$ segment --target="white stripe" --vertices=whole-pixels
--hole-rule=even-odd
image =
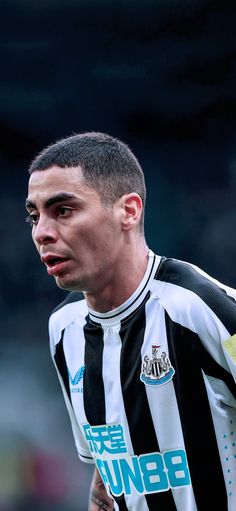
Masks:
[[[104,331],[103,369],[102,367],[105,396],[106,420],[107,424],[123,423],[127,427],[127,421],[123,401],[120,377],[120,354],[122,346],[121,339],[119,334],[120,324],[112,328],[108,327],[103,329]],[[132,445],[130,443],[129,448],[130,452],[133,454]]]
[[[159,446],[161,452],[168,450],[180,448],[185,449],[184,441],[178,407],[173,381],[170,381],[164,384],[149,386],[145,385],[147,397]],[[151,358],[152,350],[152,345],[160,345],[160,352],[165,351],[168,356],[168,342],[166,337],[166,333],[164,311],[156,297],[152,296],[146,305],[146,313],[148,316],[148,323],[145,333],[144,342],[141,350],[142,360],[146,354]],[[178,511],[197,511],[195,500],[193,493],[192,486],[174,489],[171,491]]]
[[[124,426],[126,444],[130,455],[134,454],[133,448],[128,425],[123,399],[120,375],[120,357],[122,345],[121,339],[119,334],[120,328],[120,324],[116,325],[116,326],[104,328],[104,339],[103,362],[103,377],[105,396],[106,420],[106,424],[115,424],[120,423]],[[148,511],[148,507],[144,495],[139,495],[134,490],[130,496],[125,496],[126,505],[129,511]]]
[[[159,299],[162,305],[173,321],[197,334],[201,340],[204,346],[216,362],[229,371],[229,368],[225,359],[222,348],[221,343],[231,335],[216,315],[206,303],[194,292],[177,285],[168,282],[156,281],[155,292]]]
[[[91,454],[80,430],[79,424],[83,424],[87,421],[84,410],[83,401],[83,393],[72,393],[71,395],[72,407],[69,399],[61,376],[58,374],[62,388],[66,404],[69,414],[76,446],[79,454],[86,458],[79,458],[85,462],[93,462]],[[68,326],[64,333],[63,344],[64,352],[67,366],[73,378],[76,373],[84,364],[84,354],[85,340],[81,326],[81,317],[79,323],[76,321]],[[79,385],[82,390],[83,384],[82,379]]]
[[[71,323],[75,320],[80,320],[83,324],[84,318],[88,313],[88,310],[86,300],[81,300],[75,302],[69,303],[60,308],[56,311],[51,314],[49,321],[49,329],[54,329],[54,332],[57,332],[59,336],[62,330],[63,330]],[[60,336],[57,341],[59,342]]]
[[[58,370],[55,360],[53,355],[53,362],[55,366],[59,381],[61,385],[62,390],[68,412],[70,418],[72,430],[77,451],[80,458],[83,462],[92,463],[93,461],[91,454],[84,440],[77,418],[73,409],[66,390],[64,384],[63,380]]]
[[[225,481],[226,489],[228,496],[228,511],[235,511],[236,505],[236,476],[235,478],[236,470],[236,415],[235,411],[236,407],[236,401],[234,397],[230,392],[226,384],[222,381],[216,378],[210,376],[206,376],[203,371],[202,371],[205,384],[215,430],[224,477]]]

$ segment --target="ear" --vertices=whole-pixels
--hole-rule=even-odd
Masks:
[[[143,208],[142,200],[138,194],[133,192],[123,196],[121,199],[122,201],[123,216],[122,221],[122,226],[123,230],[128,231],[134,229],[139,223]]]

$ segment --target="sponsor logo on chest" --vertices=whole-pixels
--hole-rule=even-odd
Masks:
[[[84,365],[80,367],[73,377],[71,373],[68,368],[68,372],[69,382],[70,388],[70,392],[73,393],[83,393],[83,378],[85,370],[85,365]]]
[[[124,428],[122,424],[117,424],[94,426],[87,424],[82,425],[81,429],[92,456],[105,486],[109,492],[116,496],[124,495],[130,495],[134,492],[141,494],[161,492],[167,491],[171,488],[179,488],[190,485],[190,477],[186,454],[184,448],[178,448],[166,451],[162,453],[158,452],[154,452],[138,455],[129,455],[128,448],[126,442]]]

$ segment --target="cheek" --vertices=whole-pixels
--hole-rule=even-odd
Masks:
[[[32,240],[35,246],[37,251],[39,252],[39,245],[35,239],[34,233],[32,230],[31,238],[32,236]]]
[[[88,227],[84,226],[83,227],[75,229],[72,236],[68,237],[67,238],[65,234],[64,240],[66,244],[70,246],[71,249],[79,255],[83,253],[84,254],[95,250],[99,243],[100,238],[97,231]]]
[[[68,236],[68,231],[64,233],[64,239],[71,247],[75,251],[79,254],[87,250],[91,252],[92,250],[100,253],[108,250],[111,250],[113,246],[118,238],[119,234],[117,231],[117,226],[115,222],[111,219],[106,217],[94,214],[93,219],[88,222],[87,219],[79,225],[74,226],[74,229],[71,230],[71,236]]]
[[[108,230],[100,224],[96,226],[98,227],[92,231],[94,232],[85,232],[83,236],[82,236],[78,245],[78,252],[80,246],[81,250],[83,249],[89,251],[93,258],[95,256],[99,257],[99,255],[103,257],[109,256],[109,254],[114,244],[114,237],[112,232]]]

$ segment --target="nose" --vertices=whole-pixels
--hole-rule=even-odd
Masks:
[[[53,223],[50,219],[46,218],[40,217],[37,224],[33,227],[32,235],[34,243],[37,245],[35,246],[40,246],[56,242],[58,238],[58,234]]]

